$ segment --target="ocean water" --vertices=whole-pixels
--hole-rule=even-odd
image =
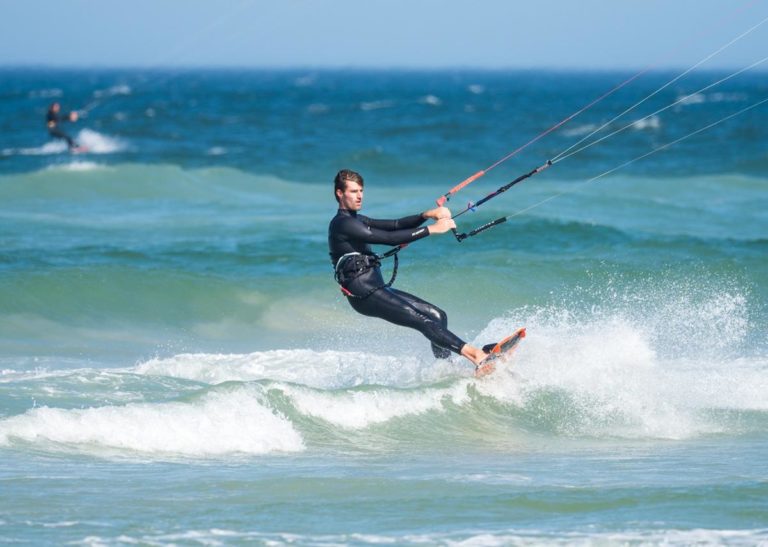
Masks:
[[[337,289],[327,254],[327,225],[335,210],[331,180],[340,168],[358,169],[366,179],[365,213],[387,219],[424,210],[459,181],[493,163],[631,75],[622,73],[466,71],[154,71],[5,69],[0,85],[0,543],[94,545],[345,544],[539,545],[768,544],[768,105],[759,106],[696,134],[701,129],[768,98],[766,73],[747,73],[699,93],[728,74],[702,71],[689,74],[607,128],[608,133],[640,119],[624,131],[553,166],[456,221],[463,232],[504,215],[511,220],[459,244],[450,234],[418,241],[403,251],[396,286],[419,295],[448,311],[451,329],[468,341],[484,345],[524,325],[529,332],[510,365],[479,381],[462,359],[435,360],[420,334],[355,314]],[[564,150],[677,75],[653,72],[628,85],[468,186],[448,203],[455,212]],[[73,155],[47,137],[42,118],[50,101],[87,112],[67,128],[90,153]],[[680,143],[611,171],[681,137]]]

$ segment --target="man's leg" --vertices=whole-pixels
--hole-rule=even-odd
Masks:
[[[77,144],[71,137],[59,129],[56,128],[49,131],[49,134],[53,137],[58,139],[62,139],[66,141],[69,149],[76,148]]]
[[[440,350],[448,350],[460,354],[465,342],[447,329],[447,315],[443,311],[420,299],[407,293],[386,288],[382,288],[364,299],[350,298],[349,302],[355,310],[364,315],[381,318],[398,325],[416,329],[426,337]]]
[[[448,320],[447,313],[443,310],[432,304],[414,295],[395,289],[391,289],[394,293],[408,301],[410,304],[420,312],[431,317],[439,323],[443,329],[447,330]],[[450,356],[451,352],[448,348],[439,346],[433,342],[431,343],[433,354],[437,359],[446,359]]]

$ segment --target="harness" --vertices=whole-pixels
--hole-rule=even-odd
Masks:
[[[381,255],[375,254],[366,254],[358,252],[353,252],[347,253],[341,256],[336,263],[334,269],[334,279],[340,286],[341,291],[347,298],[354,298],[365,299],[378,290],[389,287],[393,284],[396,278],[398,269],[399,261],[397,253],[407,245],[404,244],[396,247]],[[394,256],[393,272],[390,280],[386,283],[378,287],[373,288],[363,295],[356,295],[347,289],[344,285],[374,268],[381,267],[381,260]]]

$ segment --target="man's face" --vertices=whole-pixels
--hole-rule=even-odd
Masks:
[[[363,195],[363,187],[357,182],[347,180],[345,183],[345,189],[343,193],[339,190],[336,190],[336,194],[339,199],[339,208],[355,211],[359,211],[362,207]]]

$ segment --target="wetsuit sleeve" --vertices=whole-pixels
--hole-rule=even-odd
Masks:
[[[340,225],[340,232],[352,239],[370,244],[377,244],[398,245],[412,242],[425,237],[429,236],[429,230],[425,227],[420,228],[417,226],[411,228],[390,230],[378,228],[368,224],[369,218],[358,215],[358,219],[348,219]],[[397,223],[399,221],[379,221],[383,222]]]
[[[358,218],[372,228],[390,231],[416,228],[424,223],[426,219],[421,214],[417,214],[394,220],[371,219],[362,215],[358,215]]]
[[[70,113],[64,114],[65,115],[49,113],[47,116],[47,123],[57,124],[70,121]]]

